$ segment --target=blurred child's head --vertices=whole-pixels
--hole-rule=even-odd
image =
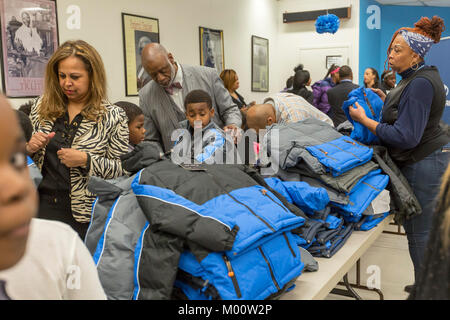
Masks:
[[[29,175],[25,149],[25,140],[19,126],[17,116],[13,111],[4,97],[0,96],[0,170],[0,270],[7,269],[13,266],[21,259],[25,252],[31,219],[35,216],[38,206],[38,200],[36,190]]]
[[[126,101],[119,101],[114,104],[122,108],[125,112],[128,118],[129,136],[129,140],[130,144],[134,145],[138,144],[144,140],[146,131],[144,127],[144,120],[145,120],[143,112],[141,108],[134,104]]]
[[[196,128],[195,123],[201,124],[202,129],[210,123],[211,119],[214,115],[214,109],[212,106],[212,100],[209,94],[202,90],[192,90],[186,97],[184,103],[186,117],[191,127]]]

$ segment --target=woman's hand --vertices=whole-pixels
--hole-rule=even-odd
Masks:
[[[26,146],[26,152],[27,152],[29,156],[35,153],[45,147],[55,135],[55,131],[48,134],[46,134],[42,132],[38,132],[33,135],[29,141]]]
[[[381,89],[375,88],[371,88],[371,90],[375,93],[381,98],[384,103],[386,96],[386,95]]]
[[[57,150],[57,155],[61,162],[69,168],[78,167],[85,167],[87,164],[87,160],[88,158],[87,153],[75,149],[69,148],[61,148],[58,152]]]
[[[355,108],[352,104],[349,108],[349,113],[352,119],[362,124],[367,117],[364,108],[361,107],[358,102],[355,102]]]

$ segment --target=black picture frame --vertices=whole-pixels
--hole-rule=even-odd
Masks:
[[[200,65],[215,68],[219,74],[225,69],[224,48],[224,43],[223,30],[213,29],[200,26],[199,29],[199,37],[200,59]]]
[[[251,40],[251,63],[252,67],[251,74],[251,91],[256,92],[269,92],[269,40],[258,36],[252,35]]]
[[[34,98],[41,95],[44,90],[44,79],[46,66],[50,58],[59,46],[59,37],[57,7],[56,0],[0,0],[1,44],[2,88],[5,95],[9,98]]]
[[[160,38],[159,19],[157,18],[149,17],[122,12],[122,29],[124,56],[125,78],[125,90],[126,96],[137,96],[140,89],[152,79],[143,68],[141,64],[140,53],[146,44],[154,42],[160,43]]]

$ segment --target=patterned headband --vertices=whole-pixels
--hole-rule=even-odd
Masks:
[[[424,58],[425,56],[429,51],[434,41],[430,38],[421,34],[406,30],[400,30],[399,32],[403,37],[406,42],[411,48],[413,51],[420,55],[420,57]]]

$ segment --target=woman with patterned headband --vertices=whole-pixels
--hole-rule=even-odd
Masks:
[[[366,116],[363,108],[357,104],[349,110],[352,118],[365,126],[380,139],[381,143],[387,146],[390,154],[402,171],[412,188],[422,208],[422,213],[402,222],[407,234],[410,255],[414,266],[415,280],[420,275],[435,206],[434,202],[438,192],[440,181],[450,159],[450,153],[443,151],[443,147],[450,141],[449,131],[444,129],[440,121],[445,106],[446,96],[442,80],[436,67],[426,65],[424,59],[433,44],[440,41],[441,33],[445,28],[443,20],[439,17],[435,16],[431,19],[423,17],[416,23],[414,28],[401,28],[394,34],[388,49],[388,57],[389,67],[400,75],[402,79],[396,87],[386,96],[378,89],[373,90],[384,100],[384,104],[380,123],[370,119]],[[412,287],[407,285],[406,291]]]

